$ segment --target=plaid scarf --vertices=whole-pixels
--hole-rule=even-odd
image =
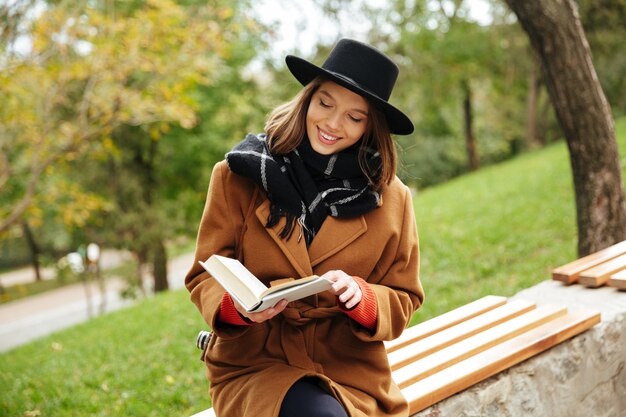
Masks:
[[[308,247],[328,215],[341,218],[354,217],[368,212],[380,205],[381,195],[374,190],[361,170],[358,159],[359,144],[332,155],[321,155],[313,150],[307,137],[303,139],[301,145],[295,150],[285,155],[274,155],[269,152],[265,134],[255,135],[249,134],[226,155],[226,160],[231,171],[235,173],[251,179],[265,190],[270,201],[270,212],[266,227],[271,227],[277,224],[283,215],[287,219],[280,235],[283,239],[290,239],[297,222],[300,227],[298,241],[304,235]],[[378,151],[370,150],[368,154],[367,165],[372,167],[373,178],[380,171],[381,160]]]

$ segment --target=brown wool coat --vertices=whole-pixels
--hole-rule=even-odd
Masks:
[[[399,336],[425,297],[418,276],[419,262],[418,239],[410,192],[397,178],[383,190],[383,205],[368,213],[352,219],[327,218],[308,250],[303,239],[298,242],[298,229],[287,242],[278,236],[285,219],[273,228],[264,228],[269,212],[269,202],[263,193],[259,193],[254,209],[243,227],[255,186],[251,181],[231,172],[224,161],[215,165],[198,235],[196,259],[185,280],[194,302],[214,332],[205,356],[214,409],[218,417],[237,417],[242,416],[277,417],[283,397],[294,382],[305,376],[317,376],[328,391],[342,403],[351,417],[408,416],[408,405],[392,379],[383,342]],[[215,321],[224,291],[197,263],[215,253],[236,258],[237,245],[241,245],[243,262],[250,271],[266,283],[275,279],[319,275],[331,270],[341,270],[366,280],[374,290],[378,307],[377,326],[374,332],[365,329],[338,309],[335,297],[326,292],[290,304],[284,312],[266,322],[249,326],[229,326]]]

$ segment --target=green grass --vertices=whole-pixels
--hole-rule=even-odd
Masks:
[[[417,322],[437,315],[488,294],[510,296],[523,289],[550,278],[551,269],[577,258],[577,236],[572,174],[565,142],[560,142],[543,149],[528,153],[514,159],[456,179],[418,194],[415,199],[416,215],[420,237],[421,255],[421,277],[427,297],[423,307],[412,321]],[[626,165],[626,117],[617,120],[616,127],[622,170]]]
[[[102,416],[188,416],[209,406],[208,387],[199,358],[200,353],[195,347],[195,337],[200,329],[206,328],[195,307],[189,301],[188,293],[180,290],[156,296],[133,307],[114,312],[0,355],[0,416],[56,416],[71,417]]]
[[[548,278],[551,268],[575,258],[576,241],[575,211],[570,170],[566,157],[565,144],[557,144],[548,148],[481,171],[425,191],[415,198],[415,202],[421,249],[421,277],[427,296],[423,310],[414,320],[420,320],[437,315],[487,294],[507,296]]]
[[[576,259],[575,209],[570,168],[565,143],[558,143],[545,149],[526,154],[514,160],[488,168],[422,192],[415,199],[416,213],[421,242],[421,275],[427,296],[425,305],[415,316],[414,321],[422,321],[488,294],[507,296],[550,277],[550,268]],[[183,290],[160,295],[136,306],[110,314],[0,355],[0,416],[188,416],[209,406],[204,370],[194,343],[197,332],[205,327],[196,309],[189,301],[188,294]],[[626,155],[626,118],[618,122],[618,138],[622,155]]]

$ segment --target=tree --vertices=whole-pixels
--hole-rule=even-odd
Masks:
[[[577,12],[577,7],[573,0],[556,1],[544,0],[540,1],[506,0],[530,39],[533,48],[540,58],[548,91],[564,133],[569,148],[576,198],[578,234],[578,254],[582,256],[597,251],[626,238],[626,206],[614,126],[611,110],[598,79],[591,57],[591,52]]]
[[[229,70],[227,62],[239,54],[234,41],[256,29],[253,22],[232,19],[233,9],[228,1],[182,6],[167,0],[149,0],[144,2],[81,2],[68,9],[66,2],[52,2],[18,26],[14,19],[29,14],[20,9],[7,11],[12,17],[3,20],[2,39],[10,42],[18,37],[8,32],[20,26],[32,42],[32,50],[18,53],[5,42],[1,51],[0,89],[3,105],[0,112],[0,233],[28,218],[30,227],[42,223],[43,214],[56,213],[68,232],[77,236],[105,238],[101,228],[121,232],[106,238],[155,260],[154,269],[159,278],[155,288],[167,288],[165,242],[169,221],[156,187],[161,165],[176,157],[159,155],[159,139],[169,131],[188,132],[204,122],[201,112],[204,97],[199,88],[220,86]],[[89,183],[93,168],[99,165],[109,168],[117,163],[119,179],[135,191],[122,194],[138,204],[127,204],[120,209],[119,196],[105,192],[112,176],[105,172],[98,181]],[[212,158],[204,158],[197,169],[210,172]],[[215,156],[206,146],[196,154]],[[176,205],[176,194],[165,197],[172,200],[168,207]],[[172,139],[182,141],[175,148],[185,147],[180,134]],[[201,202],[201,192],[195,192],[193,197]],[[112,219],[108,226],[102,222],[106,219]],[[122,219],[120,213],[130,215]],[[24,2],[25,7],[34,3]]]
[[[406,2],[394,1],[385,21],[377,21],[370,34],[401,66],[399,85],[391,99],[410,114],[416,125],[416,131],[413,135],[397,138],[397,142],[403,150],[401,156],[403,164],[400,173],[404,180],[424,186],[432,185],[486,164],[507,158],[520,150],[525,126],[521,104],[526,92],[525,51],[520,45],[519,39],[525,40],[522,31],[512,26],[507,19],[487,25],[474,22],[469,15],[467,2],[447,0]]]
[[[224,1],[215,17],[207,16],[206,23],[228,42],[221,43],[217,51],[204,51],[219,58],[220,65],[212,71],[210,81],[192,86],[187,92],[187,99],[192,101],[197,122],[191,129],[169,122],[152,123],[136,126],[128,124],[119,126],[112,131],[104,151],[90,153],[73,165],[73,170],[86,173],[78,180],[85,189],[94,189],[112,205],[99,216],[101,223],[89,225],[90,232],[108,245],[127,249],[134,253],[138,264],[137,281],[141,289],[145,267],[149,267],[154,278],[154,291],[162,291],[168,288],[166,243],[180,235],[195,235],[212,165],[223,157],[234,141],[243,138],[253,113],[257,130],[262,123],[262,117],[267,109],[260,104],[265,97],[257,92],[255,83],[242,77],[243,69],[255,55],[260,45],[256,35],[260,27],[243,12],[246,2]],[[118,18],[132,18],[145,7],[137,2],[134,8],[118,10]],[[193,15],[197,5],[185,5],[186,13]],[[176,49],[158,56],[167,62]],[[161,39],[157,34],[152,34],[152,39]]]
[[[3,203],[0,212],[0,233],[19,221],[32,205],[46,176],[55,165],[76,158],[96,142],[105,141],[118,126],[176,123],[188,129],[196,123],[193,99],[187,94],[197,83],[210,83],[210,76],[219,64],[219,55],[209,52],[220,50],[225,41],[217,28],[207,28],[205,19],[218,12],[207,8],[190,17],[174,4],[166,0],[151,0],[145,10],[128,19],[117,19],[90,8],[70,10],[60,6],[51,6],[30,23],[29,34],[32,40],[32,50],[26,54],[10,53],[8,48],[3,48],[3,70],[0,74],[0,90],[3,96],[3,105],[0,111],[0,149],[2,157],[0,168],[0,189]]]

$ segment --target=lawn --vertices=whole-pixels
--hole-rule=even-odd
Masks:
[[[0,355],[0,415],[10,417],[60,416],[64,417],[107,416],[186,416],[209,406],[208,389],[198,351],[195,347],[195,338],[199,330],[204,328],[203,322],[185,291],[180,290],[156,296],[132,307],[114,312]]]
[[[574,259],[576,255],[576,225],[571,173],[564,143],[559,143],[542,150],[526,154],[513,160],[462,177],[420,193],[414,200],[421,250],[421,277],[427,296],[423,310],[415,316],[414,321],[434,316],[486,294],[509,295],[548,278],[552,267]]]
[[[551,268],[576,258],[575,210],[570,169],[565,142],[561,142],[501,164],[484,169],[419,193],[414,199],[421,246],[421,276],[427,295],[425,306],[414,316],[414,322],[421,321],[488,294],[507,296],[550,277]],[[145,301],[134,307],[115,312],[0,355],[0,416],[188,416],[209,406],[204,371],[194,344],[196,333],[205,326],[185,291],[174,291]],[[626,118],[618,121],[618,137],[621,155],[626,155]]]

